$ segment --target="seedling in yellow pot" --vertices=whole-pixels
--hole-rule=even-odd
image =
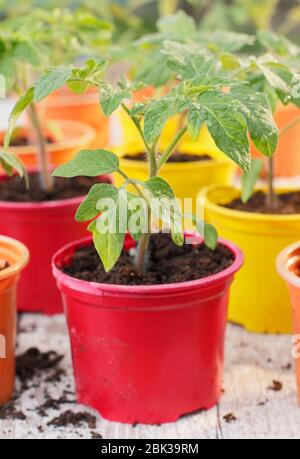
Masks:
[[[267,187],[255,190],[255,185],[263,163],[253,160],[251,170],[243,178],[243,188],[242,193],[236,189],[216,187],[209,189],[206,193],[206,214],[209,221],[215,224],[222,235],[233,240],[243,248],[246,256],[245,266],[234,288],[228,316],[233,321],[243,325],[249,330],[260,332],[287,333],[291,331],[291,315],[289,299],[284,283],[276,273],[275,263],[278,253],[286,246],[296,241],[300,230],[299,201],[299,192],[294,189],[286,190],[274,189],[274,161],[278,136],[274,133],[272,141],[272,149],[262,151],[267,158],[268,170]],[[261,97],[268,99],[275,106],[279,99],[284,104],[300,105],[300,82],[299,77],[292,67],[277,60],[269,54],[256,58],[248,58],[234,76],[249,82],[250,87]],[[249,115],[256,116],[257,110],[252,98],[248,98]],[[255,286],[255,295],[250,294],[252,282]],[[284,128],[280,134],[284,135],[290,125]]]

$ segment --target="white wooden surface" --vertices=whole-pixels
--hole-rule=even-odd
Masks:
[[[300,438],[300,408],[297,404],[294,370],[285,368],[292,363],[291,350],[291,338],[287,336],[272,336],[251,334],[236,326],[228,325],[226,352],[226,367],[224,381],[224,394],[218,407],[206,412],[186,417],[175,423],[157,427],[137,425],[136,427],[108,422],[97,415],[97,428],[91,430],[101,434],[104,439],[223,439],[275,439],[280,438],[293,439]],[[63,405],[60,411],[49,410],[49,417],[41,418],[35,413],[34,408],[43,402],[45,387],[54,398],[60,398],[64,389],[73,391],[73,378],[68,339],[63,315],[51,318],[35,315],[22,315],[18,327],[22,330],[18,337],[18,353],[22,353],[31,347],[36,346],[42,351],[54,350],[66,356],[61,365],[67,372],[67,376],[58,384],[42,384],[23,395],[19,406],[27,416],[27,421],[0,421],[0,438],[91,438],[91,431],[88,427],[53,428],[46,425],[61,412],[71,409],[75,411],[93,411],[78,405]],[[268,389],[274,379],[283,383],[281,392],[274,392]],[[223,417],[229,413],[233,413],[237,420],[227,424]]]

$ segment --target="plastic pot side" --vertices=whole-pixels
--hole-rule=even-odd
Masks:
[[[86,123],[95,130],[95,135],[90,148],[106,148],[109,142],[109,119],[103,115],[99,102],[97,93],[92,91],[79,95],[74,94],[64,89],[53,94],[48,98],[46,102],[40,105],[40,112],[45,121],[58,120],[64,119],[76,122]]]
[[[282,136],[279,140],[277,151],[274,158],[275,162],[275,173],[276,177],[292,177],[300,174],[300,157],[299,153],[300,147],[300,124],[297,124]],[[291,105],[285,106],[279,106],[275,114],[275,120],[279,129],[281,129],[300,116],[300,108]],[[252,144],[252,155],[266,159],[257,151]]]
[[[15,348],[16,326],[16,289],[20,273],[25,267],[29,260],[29,253],[26,247],[22,244],[10,238],[0,236],[0,257],[6,260],[10,265],[7,269],[0,271],[0,405],[4,404],[10,400],[14,391],[15,369]]]
[[[242,325],[250,331],[265,333],[290,333],[292,329],[292,322],[289,297],[285,284],[276,271],[276,259],[278,254],[283,248],[299,239],[300,229],[300,215],[267,215],[238,211],[225,208],[221,205],[229,202],[240,195],[239,191],[231,187],[218,187],[210,188],[204,192],[205,200],[205,211],[206,219],[217,227],[220,236],[232,241],[241,248],[245,256],[245,265],[238,275],[232,290],[231,299],[229,307],[229,320]],[[277,190],[281,192],[293,190]]]
[[[118,422],[152,424],[176,421],[181,415],[201,409],[209,409],[218,402],[221,390],[224,356],[224,344],[229,288],[235,273],[242,266],[243,256],[239,249],[227,242],[223,241],[235,255],[236,259],[231,267],[219,274],[197,281],[159,286],[122,286],[90,283],[75,279],[63,273],[60,268],[70,261],[76,249],[91,243],[91,239],[85,239],[64,247],[53,258],[53,272],[62,293],[69,328],[78,401],[98,410],[104,418]],[[125,248],[132,246],[132,241],[127,237]]]
[[[293,334],[300,336],[300,278],[295,274],[295,270],[300,264],[300,243],[298,242],[291,245],[281,252],[277,259],[277,270],[286,283],[291,297],[293,316]],[[296,359],[296,372],[298,387],[298,399],[300,404],[300,355]],[[299,347],[300,337],[295,344],[299,348],[296,352],[300,353],[300,347]]]
[[[54,253],[62,246],[79,238],[87,236],[87,225],[75,222],[75,213],[85,196],[69,199],[38,203],[17,203],[0,201],[0,233],[21,241],[30,249],[31,261],[25,270],[21,279],[18,291],[18,307],[19,311],[36,312],[42,312],[48,315],[52,315],[63,312],[61,297],[51,272],[51,261]],[[101,177],[105,181],[110,181],[110,177]],[[0,179],[4,180],[6,176],[2,175]]]

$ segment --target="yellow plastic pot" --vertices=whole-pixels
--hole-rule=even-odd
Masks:
[[[135,144],[139,145],[142,150],[143,146],[136,128],[129,116],[122,110],[118,112],[119,121],[121,128],[121,145]],[[198,138],[196,142],[192,140],[192,139],[188,133],[183,137],[183,143],[195,144],[197,151],[202,154],[221,153],[209,133],[207,127],[203,124]],[[172,117],[166,125],[162,134],[162,141],[163,145],[168,145],[173,138],[178,128],[178,117]]]
[[[179,199],[190,198],[196,200],[200,189],[214,183],[221,184],[231,184],[236,170],[236,165],[221,152],[208,152],[213,159],[207,161],[174,163],[167,163],[161,171],[161,175],[172,187],[176,195]],[[139,144],[135,143],[113,149],[119,155],[121,168],[129,177],[144,181],[149,178],[148,165],[146,162],[129,159],[123,159],[124,155],[129,154],[133,155],[144,150]],[[182,143],[179,148],[182,152],[194,154],[204,154],[198,148],[197,143]],[[124,180],[118,173],[114,178],[117,186],[121,186]]]
[[[229,310],[229,320],[242,325],[249,331],[275,333],[290,333],[292,329],[292,322],[289,296],[284,282],[276,272],[276,259],[280,251],[285,247],[298,240],[300,232],[300,215],[265,215],[256,213],[242,212],[221,207],[240,195],[239,191],[231,187],[216,186],[204,191],[206,220],[216,226],[221,237],[230,240],[236,244],[243,250],[245,257],[245,265],[238,275],[236,281],[233,286]],[[284,189],[277,192],[294,191]]]

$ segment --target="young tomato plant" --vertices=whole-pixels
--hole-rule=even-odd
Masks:
[[[13,133],[15,124],[23,110],[25,105],[28,109],[28,115],[33,133],[38,147],[38,159],[41,175],[41,185],[46,191],[51,191],[53,185],[52,180],[44,129],[33,97],[33,88],[30,87],[32,76],[37,73],[43,73],[47,65],[55,63],[59,64],[72,61],[77,57],[87,52],[89,43],[89,50],[108,44],[113,29],[110,24],[95,17],[90,14],[57,9],[51,11],[35,9],[30,14],[1,22],[0,41],[0,73],[6,80],[6,90],[21,95],[29,87],[25,96],[21,98],[15,106],[10,116],[8,129],[5,137],[4,148],[6,153]],[[64,81],[70,70],[66,67],[59,76],[57,82],[53,81],[50,87],[54,90],[56,85],[60,88],[60,81]]]
[[[237,60],[239,68],[235,70],[232,76],[248,83],[248,88],[252,91],[256,91],[257,97],[264,98],[272,107],[273,113],[278,108],[278,104],[286,105],[292,104],[300,108],[300,78],[298,74],[290,63],[294,60],[295,56],[300,54],[299,48],[287,40],[279,37],[274,34],[267,33],[259,35],[265,46],[271,51],[278,54],[276,58],[271,54],[267,54],[257,57],[252,57],[241,60]],[[269,208],[276,208],[277,202],[276,195],[274,189],[274,151],[276,153],[277,141],[275,147],[269,150],[261,149],[262,153],[269,158],[268,163],[268,190],[267,197]],[[247,190],[243,192],[244,200],[250,198],[255,186],[256,181],[259,175],[258,168],[263,166],[254,161],[253,166],[244,180],[244,184]],[[300,123],[300,116],[281,129],[279,133],[279,137],[283,136],[292,128]],[[246,104],[255,117],[257,110],[255,102],[250,98]],[[279,59],[279,52],[284,56],[284,59]],[[257,144],[254,142],[255,146],[260,150]],[[236,89],[240,93],[240,88]]]
[[[149,171],[149,178],[144,182],[137,181],[134,177],[129,177],[121,170],[118,157],[113,153],[105,150],[81,151],[73,160],[57,169],[53,175],[62,177],[87,176],[96,176],[113,172],[121,174],[125,181],[120,190],[109,184],[95,184],[76,214],[77,221],[94,221],[88,226],[93,235],[94,243],[106,271],[110,270],[116,263],[122,251],[126,232],[129,231],[134,239],[138,241],[136,264],[141,271],[147,269],[147,250],[152,229],[151,222],[154,215],[170,227],[174,243],[180,246],[184,243],[181,209],[170,186],[159,174],[183,136],[188,130],[195,140],[199,134],[201,126],[205,123],[219,148],[245,171],[249,171],[251,163],[248,132],[259,149],[265,152],[274,151],[277,143],[277,129],[273,122],[271,110],[266,97],[251,90],[249,85],[232,78],[225,78],[220,75],[220,63],[217,57],[201,47],[194,45],[184,45],[174,42],[166,42],[161,57],[166,60],[169,69],[177,83],[162,97],[149,99],[144,103],[132,103],[132,93],[142,85],[139,81],[127,82],[123,77],[116,87],[103,80],[99,72],[87,72],[88,63],[84,69],[53,68],[40,78],[32,89],[31,97],[35,100],[40,100],[48,95],[52,90],[53,83],[62,85],[66,83],[70,88],[83,91],[91,86],[98,89],[100,104],[105,115],[109,116],[120,107],[126,112],[134,124],[143,142],[148,157]],[[160,151],[158,147],[163,128],[170,117],[183,113],[183,122],[165,150]],[[197,229],[209,247],[215,249],[217,241],[217,233],[213,227],[192,216]],[[134,214],[133,207],[138,214],[138,229],[133,229],[130,221]],[[256,106],[255,114],[247,107],[248,100]],[[135,188],[135,194],[127,189],[128,185]],[[128,209],[125,220],[123,214],[124,208]]]

